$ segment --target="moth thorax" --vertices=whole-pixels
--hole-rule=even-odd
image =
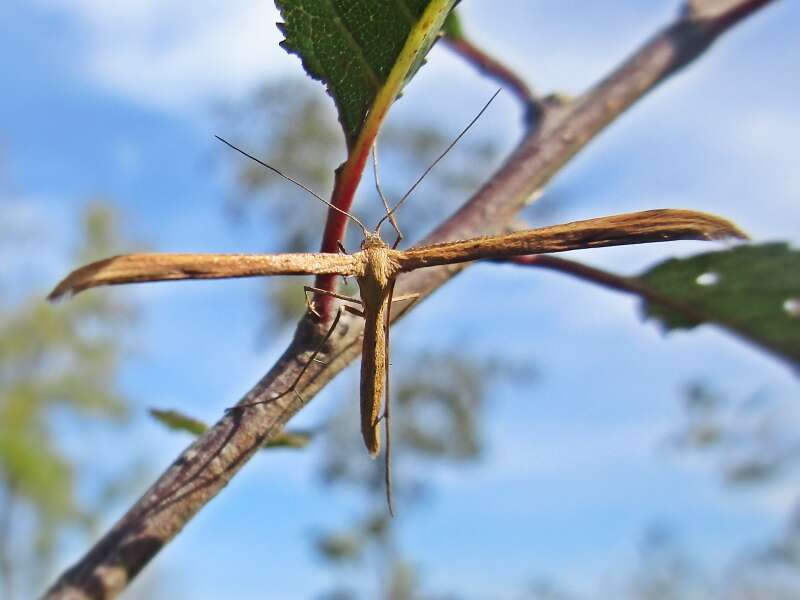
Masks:
[[[384,243],[382,246],[370,247],[366,247],[364,251],[366,255],[366,274],[368,278],[375,282],[379,288],[385,288],[395,276],[397,272],[397,266],[394,260],[390,256],[390,250]]]

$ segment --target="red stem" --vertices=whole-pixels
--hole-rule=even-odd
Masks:
[[[330,201],[334,206],[346,212],[350,212],[358,186],[368,159],[369,150],[372,146],[374,139],[368,144],[364,144],[360,147],[367,149],[359,154],[351,154],[346,162],[341,165],[336,171],[334,187]],[[321,245],[321,252],[335,253],[339,252],[339,243],[344,241],[348,220],[347,216],[329,207]],[[333,316],[333,296],[317,293],[314,299],[314,304],[323,321],[328,322]],[[317,275],[315,282],[315,287],[332,292],[336,292],[338,277],[333,275]],[[351,151],[359,146],[354,146]]]

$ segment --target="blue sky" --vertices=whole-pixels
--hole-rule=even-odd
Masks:
[[[421,566],[425,586],[471,598],[513,597],[534,575],[552,575],[585,590],[616,583],[609,574],[630,565],[639,536],[651,523],[666,522],[707,564],[719,565],[739,549],[778,532],[793,499],[791,486],[775,486],[758,493],[732,493],[720,484],[712,463],[664,451],[662,440],[679,423],[681,391],[688,380],[704,379],[737,398],[763,389],[784,400],[798,395],[798,382],[782,364],[712,328],[664,336],[653,323],[642,323],[636,301],[553,274],[487,265],[470,269],[400,323],[394,334],[397,346],[463,347],[474,353],[533,363],[543,376],[526,389],[502,381],[492,389],[486,416],[486,455],[477,465],[432,469],[433,494],[430,506],[400,518],[402,547]],[[259,252],[265,243],[262,224],[231,225],[222,208],[232,189],[221,166],[231,158],[212,136],[225,131],[214,106],[241,98],[267,78],[300,72],[299,62],[278,48],[277,15],[268,0],[219,3],[80,0],[10,0],[0,5],[0,221],[37,231],[37,242],[0,243],[0,274],[24,289],[47,288],[69,268],[66,253],[76,240],[79,210],[91,198],[110,198],[119,209],[127,237],[157,250]],[[727,35],[700,61],[648,97],[598,138],[554,180],[548,191],[568,199],[555,216],[561,221],[647,208],[687,206],[731,217],[757,240],[798,240],[800,182],[796,146],[800,133],[800,37],[800,4],[781,1]],[[128,341],[135,348],[122,374],[122,387],[133,400],[133,423],[123,431],[92,427],[57,431],[68,450],[104,474],[144,459],[156,474],[170,463],[188,440],[164,431],[145,415],[150,406],[181,408],[211,422],[248,389],[288,343],[285,331],[264,343],[251,323],[260,323],[259,282],[165,284],[126,288],[143,312]],[[260,598],[266,583],[277,597],[312,597],[333,580],[312,556],[307,534],[317,526],[340,524],[360,506],[357,499],[317,485],[314,469],[319,448],[303,453],[278,452],[255,460],[178,536],[132,588],[170,598]],[[478,41],[507,61],[539,90],[578,94],[676,13],[677,1],[533,2],[461,3],[465,25]],[[399,124],[423,113],[457,132],[495,87],[442,48],[437,47],[390,117]],[[575,254],[575,258],[620,272],[635,273],[664,258],[710,249],[696,242]],[[510,97],[501,96],[478,126],[510,147],[520,134],[518,108]],[[351,369],[297,418],[297,426],[317,424],[355,391],[356,377]],[[368,564],[351,572],[367,594],[374,582],[374,570]],[[59,565],[69,564],[85,544],[67,540]],[[393,357],[395,364],[415,361],[410,355]]]

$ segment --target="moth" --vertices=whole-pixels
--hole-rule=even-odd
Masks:
[[[389,468],[389,402],[383,402],[388,380],[388,340],[391,302],[414,297],[393,298],[394,283],[399,275],[418,269],[481,260],[623,245],[678,240],[712,240],[746,237],[734,224],[717,216],[691,210],[661,209],[627,213],[498,235],[452,241],[402,250],[389,246],[381,237],[380,228],[388,219],[402,238],[392,216],[421,179],[392,208],[377,186],[387,212],[371,230],[356,217],[332,204],[305,186],[251,155],[219,138],[225,143],[305,190],[334,210],[341,212],[361,229],[363,236],[360,249],[353,253],[224,254],[140,253],[115,256],[80,267],[58,284],[48,297],[53,300],[94,287],[142,282],[249,277],[280,275],[338,275],[356,278],[361,298],[348,298],[332,291],[306,287],[306,291],[327,294],[357,305],[346,309],[364,318],[360,389],[361,432],[368,453],[374,458],[381,450],[380,422],[384,419],[387,439],[386,460],[387,499],[392,510]],[[424,173],[423,178],[475,121],[477,116]],[[341,315],[341,308],[322,342],[326,343]],[[316,356],[314,352],[294,383],[293,389]],[[235,409],[244,409],[253,404],[238,404]]]

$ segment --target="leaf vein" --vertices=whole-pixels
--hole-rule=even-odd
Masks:
[[[346,25],[344,21],[339,13],[333,0],[327,0],[330,9],[335,18],[335,22],[343,33],[343,37],[354,52],[354,57],[361,63],[362,68],[374,90],[377,91],[382,87],[383,83],[369,62],[362,48]]]

